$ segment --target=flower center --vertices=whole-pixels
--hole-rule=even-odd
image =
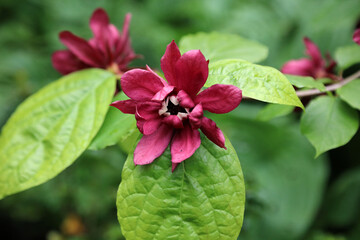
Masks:
[[[188,108],[184,108],[178,104],[180,103],[176,97],[177,96],[170,96],[165,99],[162,104],[162,108],[159,110],[159,114],[160,116],[164,116],[177,115],[180,119],[181,120],[186,117],[189,113],[189,109]]]

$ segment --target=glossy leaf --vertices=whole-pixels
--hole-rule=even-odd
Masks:
[[[299,88],[315,88],[321,91],[326,91],[324,84],[322,82],[318,81],[311,77],[307,77],[291,75],[285,75],[291,84]]]
[[[179,164],[172,174],[171,169],[171,158],[169,149],[159,158],[149,165],[141,166],[135,166],[133,162],[133,155],[130,154],[125,164],[122,175],[122,180],[118,192],[117,204],[119,221],[122,228],[122,232],[127,239],[204,239],[208,240],[215,239],[235,239],[238,235],[242,225],[245,200],[245,192],[242,171],[235,151],[230,142],[226,141],[227,150],[221,149],[205,137],[202,137],[202,144],[192,157]]]
[[[354,43],[354,44],[346,46],[341,47],[336,50],[335,55],[335,59],[341,69],[345,69],[356,63],[360,63],[360,46]]]
[[[321,96],[311,102],[306,109],[301,119],[301,131],[309,140],[316,149],[316,156],[318,156],[322,153],[331,149],[336,148],[345,144],[354,136],[359,126],[358,115],[357,111],[353,109],[345,103],[339,98],[327,96]]]
[[[206,58],[213,62],[220,60],[227,59],[241,59],[246,60],[250,62],[260,62],[266,58],[268,54],[268,48],[261,44],[251,40],[245,39],[237,35],[214,32],[210,33],[206,33],[200,32],[201,33],[192,34],[184,36],[180,41],[180,49],[182,53],[194,49],[200,49]]]
[[[22,103],[8,121],[2,130],[0,141],[0,198],[40,184],[54,177],[72,163],[87,147],[99,129],[104,119],[115,89],[115,77],[109,72],[97,69],[91,69],[78,72],[64,77],[48,85]]]
[[[135,118],[133,114],[125,114],[121,112],[121,111],[114,107],[110,107],[107,114],[103,124],[95,138],[93,140],[89,148],[89,149],[93,150],[97,150],[102,149],[108,146],[114,145],[120,141],[125,141],[133,132],[136,127],[136,122]],[[112,101],[125,100],[129,98],[121,91]]]
[[[342,99],[346,102],[351,106],[356,109],[360,110],[360,79],[357,79],[345,85],[337,90],[337,93],[340,97]]]
[[[274,68],[254,64],[241,60],[222,60],[209,65],[209,78],[205,85],[208,87],[215,84],[230,84],[239,87],[243,92],[243,96],[249,97],[255,99],[266,102],[303,107],[302,103],[297,96],[293,87],[284,75]]]
[[[268,104],[258,113],[257,118],[259,120],[264,121],[268,121],[277,117],[280,117],[286,115],[290,113],[294,110],[294,106],[275,104]]]

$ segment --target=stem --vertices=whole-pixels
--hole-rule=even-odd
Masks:
[[[342,81],[337,83],[326,86],[326,91],[333,91],[339,88],[360,77],[360,71],[359,71],[355,73],[346,78]],[[296,91],[296,93],[299,98],[304,97],[319,95],[319,94],[323,93],[323,92],[317,89],[312,89],[308,90]]]

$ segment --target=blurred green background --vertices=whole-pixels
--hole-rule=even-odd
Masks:
[[[354,0],[147,0],[107,0],[99,1],[61,0],[0,0],[0,127],[4,124],[19,103],[32,93],[61,76],[52,68],[51,55],[53,51],[64,48],[58,39],[58,32],[68,30],[87,39],[92,36],[88,26],[89,18],[95,8],[102,7],[106,9],[113,23],[121,29],[125,13],[132,12],[132,19],[130,33],[135,52],[145,57],[132,62],[132,66],[149,66],[159,69],[160,59],[168,43],[172,40],[178,41],[184,35],[201,31],[207,32],[214,31],[233,33],[255,40],[269,47],[269,57],[262,64],[279,68],[287,60],[302,57],[304,52],[302,37],[307,36],[318,44],[323,53],[327,51],[333,54],[337,47],[352,43],[352,34],[360,19],[360,0]],[[256,121],[256,114],[264,105],[260,103],[244,101],[236,111],[230,114],[212,117],[230,138],[237,150],[245,174],[247,201],[244,224],[239,240],[293,240],[298,239],[321,240],[360,239],[360,134],[358,133],[349,144],[313,160],[314,150],[304,137],[300,135],[297,114],[266,122]],[[115,197],[126,155],[117,146],[97,152],[88,151],[64,172],[46,184],[6,198],[0,201],[0,225],[1,239],[47,239],[51,240],[70,239],[123,239],[116,217]]]

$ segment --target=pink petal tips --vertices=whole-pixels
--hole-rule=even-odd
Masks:
[[[128,32],[131,15],[127,14],[125,18],[122,34],[114,25],[110,23],[107,13],[103,9],[99,8],[93,12],[90,21],[90,27],[94,36],[92,39],[88,40],[83,39],[75,35],[68,31],[64,31],[60,33],[59,37],[61,41],[68,49],[54,52],[52,59],[53,67],[62,74],[66,74],[86,68],[101,68],[110,70],[119,75],[128,70],[128,63],[139,56],[134,53],[131,45]]]
[[[178,164],[192,156],[201,144],[200,130],[212,141],[221,148],[225,148],[225,136],[212,120],[204,117],[203,110],[215,113],[226,113],[236,108],[242,99],[242,92],[237,86],[217,84],[199,93],[208,78],[208,62],[199,50],[192,50],[181,55],[176,43],[172,41],[167,47],[165,54],[161,59],[161,67],[168,82],[165,81],[149,68],[146,70],[136,69],[128,71],[121,77],[121,87],[125,94],[131,98],[128,100],[115,102],[111,105],[126,113],[135,114],[138,129],[144,134],[137,146],[134,155],[134,163],[138,165],[149,164],[162,154],[169,145],[172,158],[172,172]],[[104,17],[102,21],[106,22]]]
[[[306,48],[306,54],[311,58],[304,58],[296,60],[291,60],[285,63],[282,68],[281,71],[286,74],[304,76],[310,76],[316,79],[319,78],[330,78],[334,80],[338,80],[338,76],[334,75],[334,69],[337,63],[332,59],[330,55],[328,54],[326,59],[323,58],[319,49],[316,44],[312,42],[309,38],[305,37],[303,40]]]
[[[353,35],[353,41],[359,45],[360,45],[360,28],[359,28],[357,29],[356,29]]]

